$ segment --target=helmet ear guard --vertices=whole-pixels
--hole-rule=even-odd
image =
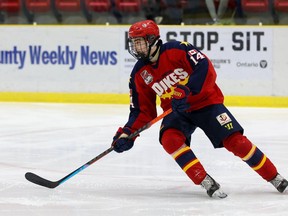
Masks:
[[[160,36],[151,35],[147,35],[146,38],[146,39],[149,44],[149,46],[151,46],[155,45],[157,41],[160,37]]]

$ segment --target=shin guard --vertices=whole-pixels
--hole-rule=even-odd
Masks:
[[[245,162],[264,179],[268,181],[272,180],[277,174],[277,170],[273,163],[267,157],[263,152],[254,145],[244,136],[239,132],[237,132],[226,138],[223,142],[223,144],[226,149],[234,154],[234,155],[239,157]]]
[[[161,141],[163,147],[168,154],[170,154],[181,168],[193,182],[197,185],[199,185],[205,177],[207,173],[198,159],[192,151],[189,146],[188,147],[185,143],[186,138],[181,131],[174,129],[168,129],[168,130],[164,132]]]

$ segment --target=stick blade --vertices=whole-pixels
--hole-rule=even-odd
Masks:
[[[57,182],[53,182],[43,178],[33,173],[29,172],[28,171],[25,175],[25,178],[29,181],[35,184],[45,187],[53,189],[54,188],[56,187],[61,183]]]

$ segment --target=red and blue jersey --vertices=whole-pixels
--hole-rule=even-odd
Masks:
[[[133,132],[138,129],[153,119],[157,116],[156,103],[156,96],[160,98],[160,105],[164,112],[170,108],[175,87],[179,84],[189,87],[192,94],[188,99],[188,101],[191,105],[191,111],[197,110],[209,105],[223,103],[223,95],[216,83],[216,73],[212,64],[208,57],[188,42],[171,41],[161,45],[158,59],[155,63],[139,60],[135,65],[131,74],[129,83],[130,93],[130,113],[128,121],[125,126],[131,128]]]

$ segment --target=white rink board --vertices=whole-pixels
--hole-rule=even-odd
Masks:
[[[0,92],[31,92],[98,93],[126,93],[128,89],[128,83],[129,75],[135,62],[128,52],[125,44],[128,26],[6,26],[2,26],[0,40],[6,42],[0,45],[0,75],[1,79]],[[281,42],[288,33],[288,28],[277,29],[270,27],[218,27],[196,26],[160,26],[160,31],[164,42],[168,40],[187,40],[205,52],[211,59],[218,73],[218,83],[226,95],[288,96],[288,89],[283,80],[288,80],[288,76],[284,69],[288,62],[287,58],[278,61],[285,56],[286,44]]]

